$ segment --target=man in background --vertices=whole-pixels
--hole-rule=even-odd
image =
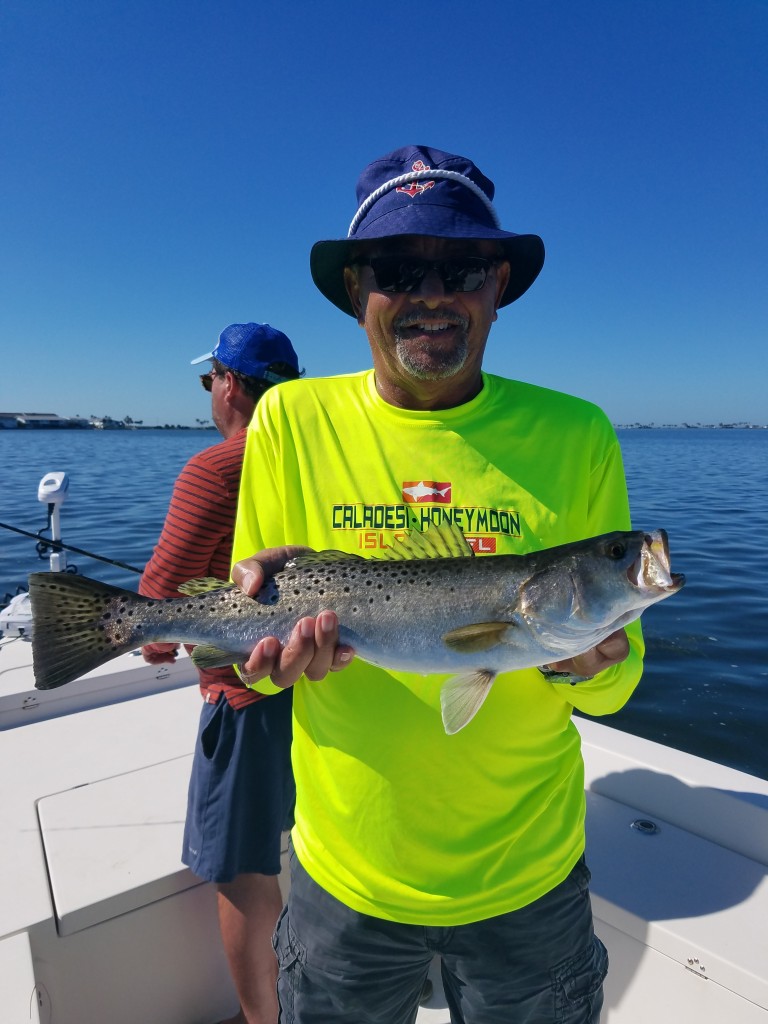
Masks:
[[[270,939],[282,906],[279,884],[281,833],[292,817],[294,790],[290,761],[291,723],[291,690],[269,701],[243,685],[231,667],[199,671],[203,703],[190,783],[182,860],[198,876],[217,885],[221,934],[241,1008],[229,1024],[273,1024],[277,1021],[276,962]],[[178,477],[158,544],[142,575],[139,592],[151,598],[178,597],[178,585],[197,577],[229,578],[233,531],[247,428],[260,397],[275,384],[300,376],[296,354],[288,336],[266,324],[231,324],[221,334],[213,351],[191,362],[210,362],[210,369],[199,378],[211,396],[213,420],[224,440],[191,457]],[[158,643],[143,647],[144,658],[152,664],[175,661],[178,644]]]

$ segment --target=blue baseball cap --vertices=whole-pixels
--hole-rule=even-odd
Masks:
[[[291,342],[285,334],[267,324],[247,323],[230,325],[221,332],[216,346],[212,351],[191,361],[192,365],[214,359],[230,369],[248,376],[276,383],[300,376],[297,356]],[[295,370],[295,375],[289,377],[269,369],[275,363],[287,364]]]
[[[510,264],[510,280],[499,305],[504,306],[520,298],[538,276],[544,262],[544,246],[541,237],[531,234],[518,234],[502,230],[492,203],[495,185],[467,158],[420,145],[411,145],[396,150],[370,163],[362,172],[357,183],[358,208],[345,239],[319,241],[312,248],[310,258],[311,273],[316,286],[336,306],[351,316],[355,315],[345,288],[343,270],[351,262],[356,243],[408,235],[474,240],[496,240]]]

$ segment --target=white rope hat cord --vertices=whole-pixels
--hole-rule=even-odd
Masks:
[[[357,211],[350,225],[347,237],[350,238],[360,222],[371,207],[382,195],[393,188],[419,180],[440,178],[458,181],[472,191],[484,204],[490,213],[496,228],[500,228],[500,222],[495,210],[489,198],[478,185],[466,176],[458,172],[444,169],[431,169],[420,171],[412,171],[387,181],[367,197]]]

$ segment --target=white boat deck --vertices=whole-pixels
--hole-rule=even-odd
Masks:
[[[147,685],[136,659],[93,674],[89,687],[103,683],[119,703],[50,718],[77,696],[30,693],[29,644],[18,642],[0,650],[0,729],[4,712],[29,724],[0,731],[1,813],[5,884],[0,909],[0,1003],[3,1020],[69,1024],[107,1020],[114,1024],[209,1024],[233,1012],[235,1002],[218,935],[212,889],[198,881],[179,861],[188,774],[201,702],[196,684],[127,700],[125,687],[135,678],[138,694]],[[701,1024],[768,1024],[768,783],[588,721],[579,720],[587,763],[588,845],[596,926],[612,957],[603,1024],[675,1024],[692,1019]],[[419,1013],[418,1024],[449,1024],[435,964],[436,994]],[[174,669],[172,685],[193,682],[185,658]],[[35,706],[20,711],[19,700],[41,698]],[[26,691],[14,687],[26,677]],[[645,830],[630,827],[640,819]]]

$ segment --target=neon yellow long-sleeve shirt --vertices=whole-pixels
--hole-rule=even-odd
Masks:
[[[643,648],[639,623],[628,626],[632,651],[626,661],[577,686],[548,683],[536,669],[500,674],[479,713],[461,733],[447,737],[441,723],[439,689],[446,677],[394,673],[359,661],[315,684],[301,679],[295,688],[293,760],[298,790],[293,842],[302,865],[323,888],[356,911],[400,922],[448,926],[479,920],[525,906],[562,881],[584,848],[584,791],[579,735],[570,718],[574,706],[595,715],[620,709],[640,679]],[[463,406],[438,412],[414,412],[389,406],[377,394],[372,370],[361,374],[292,382],[270,390],[257,407],[247,441],[233,551],[235,562],[263,548],[289,543],[373,555],[401,532],[450,518],[459,524],[477,553],[523,553],[631,526],[619,444],[605,415],[596,406],[567,395],[485,374],[481,394]]]

